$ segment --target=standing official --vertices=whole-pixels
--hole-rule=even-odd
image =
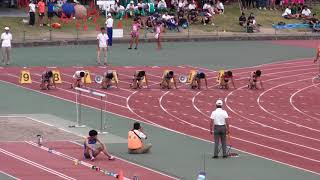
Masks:
[[[109,37],[108,42],[108,46],[112,46],[112,42],[113,30],[113,19],[111,13],[108,13],[107,19],[105,24],[106,24],[108,39]]]
[[[213,158],[218,158],[219,148],[219,141],[221,141],[223,154],[223,158],[227,158],[227,153],[226,151],[227,147],[226,140],[226,136],[229,132],[229,124],[227,120],[228,116],[227,112],[226,111],[222,109],[223,101],[221,100],[217,100],[216,103],[216,110],[213,111],[210,118],[213,120],[211,121],[210,122],[210,134],[212,134],[214,128],[214,144],[215,142],[214,149],[214,154]]]
[[[5,32],[1,34],[1,39],[2,43],[1,44],[2,49],[2,53],[3,59],[2,60],[3,64],[8,65],[10,64],[11,48],[12,34],[8,31],[10,30],[9,27],[6,27],[4,28]]]

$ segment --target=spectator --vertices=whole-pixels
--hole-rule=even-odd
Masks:
[[[157,8],[159,13],[164,12],[168,11],[167,10],[167,5],[165,1],[166,0],[161,0],[158,4]]]
[[[52,18],[54,15],[54,0],[49,0],[48,5],[47,3],[48,9],[47,13],[48,19],[48,26],[50,26],[52,22]]]
[[[6,27],[4,28],[5,32],[1,34],[1,39],[2,43],[1,48],[2,46],[2,53],[3,61],[2,59],[3,64],[8,65],[10,64],[11,48],[12,34],[9,32],[10,28],[8,27]]]
[[[128,153],[133,154],[141,154],[149,152],[152,146],[152,144],[148,143],[149,144],[145,144],[142,140],[146,140],[147,138],[148,137],[144,134],[143,129],[140,124],[141,123],[136,122],[133,126],[133,129],[128,132]]]
[[[125,14],[125,10],[124,6],[123,6],[119,3],[117,3],[116,7],[115,5],[115,10],[117,14],[116,17],[116,19],[118,19],[122,20]]]
[[[297,5],[294,3],[291,8],[291,14],[297,16],[298,17],[300,12],[299,11]]]
[[[316,19],[316,14],[313,14],[313,15],[310,19],[309,23],[311,28],[316,26],[316,25],[318,21],[317,17]]]
[[[105,24],[106,24],[108,39],[108,46],[112,46],[113,30],[113,21],[114,21],[112,17],[111,13],[108,13],[108,16]]]
[[[256,32],[260,32],[260,28],[258,27],[261,25],[257,24],[257,23],[255,19],[255,18],[252,13],[251,13],[249,17],[248,16],[247,27],[247,32],[250,33]]]
[[[30,26],[34,26],[35,22],[35,18],[36,6],[33,1],[34,0],[31,0],[29,4],[29,24]]]
[[[135,6],[133,1],[129,1],[131,2],[127,5],[126,9],[126,13],[128,13],[131,18],[134,14],[134,12]]]
[[[155,33],[156,31],[155,38],[157,41],[157,50],[161,50],[162,48],[161,40],[162,38],[161,39],[162,35],[162,27],[163,29],[162,24],[159,20],[157,23],[156,21]]]
[[[239,25],[244,27],[246,22],[246,17],[244,12],[242,12],[242,14],[239,18]]]
[[[203,7],[203,12],[205,12],[205,10],[209,10],[207,11],[212,15],[216,14],[215,13],[214,10],[213,3],[211,0],[210,3],[208,2],[205,3]]]
[[[294,19],[298,16],[295,14],[294,16],[291,11],[291,6],[288,6],[285,10],[283,14],[282,13],[282,17],[284,17],[286,19]]]
[[[301,13],[301,17],[305,19],[309,19],[312,18],[311,14],[312,14],[310,9],[306,6],[305,5]]]
[[[44,4],[43,0],[41,0],[39,1],[37,7],[38,5],[39,19],[40,26],[43,26],[43,19],[45,12],[45,2]]]
[[[131,36],[130,45],[128,49],[132,49],[133,42],[135,42],[135,48],[133,49],[137,49],[139,42],[139,34],[140,34],[139,32],[141,27],[141,23],[140,23],[138,18],[135,18],[133,23],[131,33],[130,32]]]
[[[209,12],[208,10],[205,10],[203,14],[202,20],[202,24],[204,25],[209,24],[212,20],[212,16]],[[212,24],[213,25],[214,25],[213,21]]]
[[[257,5],[259,8],[260,11],[263,7],[264,10],[266,10],[267,2],[267,0],[257,0]]]
[[[194,1],[193,1],[188,5],[188,9],[189,11],[196,10],[196,5]]]
[[[276,0],[268,0],[269,4],[270,11],[271,10],[276,10],[276,4],[275,6]]]
[[[224,7],[223,3],[219,0],[217,0],[216,7],[216,12],[219,14],[223,14],[224,12]]]
[[[178,13],[178,25],[184,28],[185,29],[190,26],[189,25],[187,18],[186,18],[183,10],[180,10]]]

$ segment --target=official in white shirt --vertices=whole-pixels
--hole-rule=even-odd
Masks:
[[[223,158],[227,158],[227,154],[226,149],[227,149],[226,136],[229,132],[229,124],[227,118],[229,118],[227,113],[226,111],[222,109],[223,103],[223,101],[221,100],[217,100],[216,103],[216,110],[213,111],[210,118],[213,120],[211,121],[210,122],[210,134],[213,134],[213,128],[214,130],[214,144],[215,142],[214,149],[214,154],[213,158],[218,158],[219,148],[219,141],[221,140],[223,154]]]
[[[105,29],[103,26],[101,29],[101,34],[100,32],[97,36],[97,62],[99,66],[100,64],[100,57],[101,53],[103,53],[104,63],[104,65],[108,66],[107,65],[107,50],[108,46],[107,43],[108,39],[109,39],[107,34],[105,33]]]
[[[111,13],[109,13],[105,24],[106,24],[108,39],[109,37],[108,42],[108,46],[112,46],[112,42],[113,30],[113,21],[114,21],[112,17]]]
[[[1,34],[1,38],[2,44],[1,42],[2,46],[1,44],[2,50],[2,55],[3,59],[2,60],[3,64],[8,65],[10,64],[11,48],[12,34],[8,31],[10,30],[9,27],[6,27],[4,28],[5,32]]]

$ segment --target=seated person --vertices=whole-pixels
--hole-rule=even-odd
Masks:
[[[199,20],[197,19],[198,13],[196,9],[195,9],[193,9],[189,11],[188,16],[188,21],[191,23],[195,23]]]
[[[250,15],[248,18],[247,25],[247,32],[250,33],[256,32],[260,32],[260,25],[258,24],[257,23],[255,19],[255,17]]]
[[[233,80],[233,75],[232,71],[226,71],[228,72],[223,72],[225,73],[221,76],[220,87],[220,88],[229,89],[229,86],[230,80],[232,84],[235,89],[234,78]]]
[[[148,88],[148,82],[147,77],[145,71],[136,71],[134,75],[133,82],[134,83],[130,84],[130,87],[134,89],[139,89],[137,88],[141,89],[143,86],[143,81],[145,78],[146,85]]]
[[[42,73],[41,78],[41,82],[40,86],[41,90],[49,90],[50,88],[50,86],[54,86],[55,88],[55,82],[53,77],[53,73],[50,69],[49,71],[46,71]]]
[[[133,1],[130,1],[129,5],[128,3],[126,9],[125,10],[131,18],[132,16],[133,18],[134,14],[135,6]]]
[[[79,87],[83,87],[81,86],[83,85],[81,79],[82,81],[82,77],[83,79],[86,75],[85,71],[79,70],[81,71],[76,71],[74,75],[73,76],[73,84],[71,84],[71,88]]]
[[[133,129],[128,132],[128,153],[133,154],[141,154],[149,152],[152,146],[150,143],[146,144],[141,140],[143,139],[147,139],[147,136],[144,134],[143,129],[140,124],[141,123],[135,122],[133,126]]]
[[[90,130],[89,132],[89,136],[85,139],[84,144],[84,157],[87,159],[91,159],[89,160],[94,161],[97,156],[102,152],[104,154],[108,157],[108,160],[114,160],[115,158],[111,155],[109,154],[105,145],[97,138],[98,132],[95,130]]]
[[[112,80],[114,77],[114,75],[112,71],[108,71],[104,73],[103,78],[101,85],[103,89],[109,89],[112,85]],[[116,87],[118,87],[118,83],[116,80],[115,83]]]
[[[246,20],[245,13],[241,13],[243,14],[239,17],[239,25],[245,27],[246,24]]]
[[[263,73],[259,70],[256,71],[251,73],[249,79],[249,83],[248,88],[250,89],[254,89],[252,88],[258,89],[257,84],[258,80],[260,82],[260,86],[263,90],[263,87],[261,79],[261,73]]]
[[[292,6],[288,6],[285,10],[286,11],[282,14],[282,18],[283,17],[286,19],[294,19],[298,17],[300,15],[298,14],[292,14],[291,7]]]
[[[201,79],[204,79],[205,81],[206,88],[208,88],[207,83],[207,79],[205,73],[201,72],[196,72],[198,73],[195,73],[193,77],[191,79],[191,83],[190,85],[192,89],[197,89],[195,88],[201,89]]]
[[[217,0],[215,12],[218,14],[223,14],[224,12],[224,7],[223,3],[219,0]]]
[[[165,74],[164,75],[162,80],[160,84],[160,87],[163,89],[171,89],[171,80],[173,80],[174,85],[177,90],[176,81],[176,79],[174,75],[174,72],[172,71],[170,71]]]
[[[177,18],[178,16],[178,25],[182,27],[186,27],[185,28],[189,26],[189,24],[187,18],[185,16],[184,11],[180,10],[178,13]]]
[[[209,24],[211,21],[213,17],[212,14],[210,14],[208,10],[204,10],[201,23],[204,25]],[[214,25],[214,23],[211,24]]]
[[[316,14],[314,14],[313,13],[312,18],[309,19],[309,22],[310,28],[316,27],[314,26],[317,24],[318,20],[316,17]]]
[[[311,19],[312,18],[312,14],[310,10],[307,6],[304,6],[304,7],[301,13],[301,18],[307,19]]]
[[[166,12],[167,10],[167,5],[165,0],[162,0],[158,2],[157,8],[158,12],[162,13],[160,12]]]

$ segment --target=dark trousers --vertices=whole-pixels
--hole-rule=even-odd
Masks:
[[[108,40],[108,46],[112,46],[112,40],[113,32],[113,28],[107,28],[107,34],[109,39]]]
[[[215,125],[214,128],[214,144],[215,142],[214,149],[214,156],[218,156],[219,150],[219,146],[220,140],[222,145],[223,156],[227,156],[226,149],[226,126],[221,126]]]
[[[32,27],[35,23],[35,13],[33,12],[29,12],[30,17],[29,21],[29,25],[32,25]]]

